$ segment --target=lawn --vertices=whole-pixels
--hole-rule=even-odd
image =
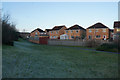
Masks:
[[[16,41],[14,46],[11,46],[3,45],[2,50],[2,62],[3,70],[2,68],[3,73],[2,74],[3,78],[114,78],[118,77],[118,54],[111,53],[105,52],[90,51],[86,50],[72,48],[59,46],[41,45],[36,44],[32,43],[22,40],[18,41]]]

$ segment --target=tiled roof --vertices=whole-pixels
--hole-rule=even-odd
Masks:
[[[86,30],[84,28],[76,24],[77,25],[74,25],[67,29],[65,30],[74,30],[79,29]]]
[[[109,30],[112,32],[114,32],[114,30],[112,29]]]
[[[31,33],[35,31],[36,30],[38,30],[40,32],[45,32],[41,29],[37,28],[38,29],[33,30]]]
[[[87,29],[92,28],[108,28],[108,27],[101,23],[97,23],[93,25],[87,28]]]
[[[114,24],[114,28],[120,28],[120,21],[115,21]]]
[[[64,25],[60,26],[56,26],[51,30],[59,30],[64,27],[67,27]]]
[[[48,32],[52,30],[53,29],[44,29]]]

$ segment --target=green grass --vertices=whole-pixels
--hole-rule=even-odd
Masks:
[[[97,49],[95,47],[91,47],[81,46],[77,46],[65,45],[56,45],[58,46],[62,46],[69,47],[80,48],[91,49]]]
[[[31,43],[23,40],[20,40],[14,43],[16,44],[13,46],[11,46],[3,45],[3,52],[2,56],[3,62],[3,66],[2,74],[3,78],[114,78],[118,77],[118,54],[109,53],[105,52],[100,52],[94,51],[82,50],[74,49],[66,47],[58,46],[40,45]]]

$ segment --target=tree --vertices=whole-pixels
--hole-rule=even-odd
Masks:
[[[13,45],[13,42],[14,40],[18,40],[19,33],[15,26],[17,26],[15,24],[10,22],[10,15],[4,15],[2,18],[2,43],[4,44]]]

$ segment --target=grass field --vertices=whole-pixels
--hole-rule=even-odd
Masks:
[[[114,78],[118,77],[118,54],[116,54],[104,52],[91,51],[78,49],[59,46],[55,46],[41,45],[35,44],[22,40],[15,42],[15,44],[16,45],[12,46],[3,45],[2,59],[3,63],[3,72],[2,74],[3,78]]]

